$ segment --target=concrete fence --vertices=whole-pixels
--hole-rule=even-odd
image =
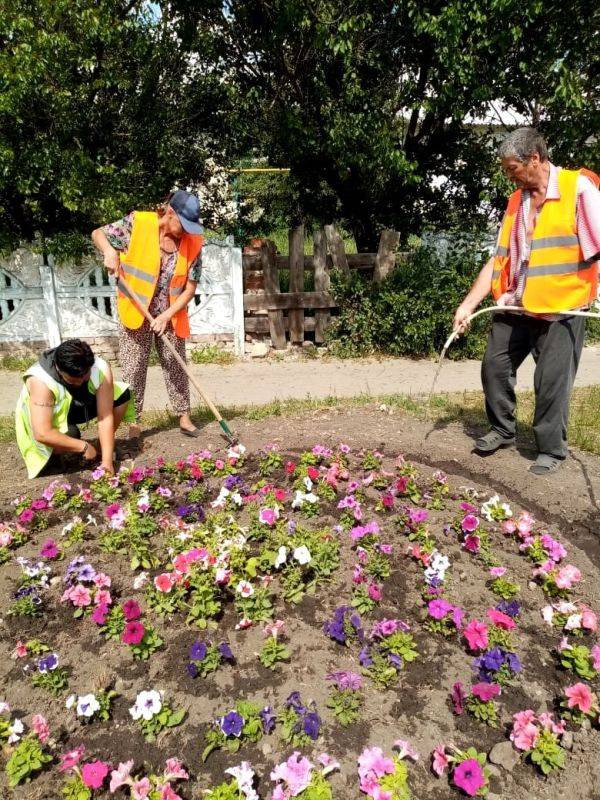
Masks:
[[[98,354],[114,359],[117,351],[117,318],[114,279],[108,275],[97,260],[89,257],[80,264],[68,263],[54,265],[51,256],[46,264],[40,255],[27,248],[21,248],[7,257],[0,256],[0,354],[29,354],[56,345],[63,339],[76,337],[87,340]],[[241,250],[234,245],[232,236],[222,240],[209,240],[203,251],[203,270],[196,294],[189,306],[191,335],[189,346],[210,342],[231,342],[236,355],[244,355],[244,321],[242,259]]]

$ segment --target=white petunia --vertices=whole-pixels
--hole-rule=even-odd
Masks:
[[[20,740],[21,735],[24,731],[24,727],[23,722],[19,719],[14,719],[8,727],[8,731],[9,735],[7,741],[8,744],[12,744]]]
[[[100,708],[100,704],[93,693],[78,697],[78,699],[76,712],[78,716],[82,716],[86,718],[91,718]]]
[[[296,560],[302,565],[308,564],[311,560],[311,556],[310,552],[306,546],[304,545],[298,547],[293,551],[293,555]]]
[[[144,690],[137,694],[135,704],[128,710],[134,721],[142,718],[147,721],[151,720],[154,716],[160,712],[162,708],[162,702],[160,693],[155,690],[148,691]]]
[[[284,564],[287,560],[287,548],[284,546],[280,546],[278,552],[275,562],[275,567],[278,568]]]

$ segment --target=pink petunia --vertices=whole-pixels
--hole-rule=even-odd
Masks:
[[[109,606],[112,602],[112,598],[109,590],[105,589],[98,589],[94,597],[94,604],[98,606],[99,605],[104,605]]]
[[[161,592],[166,593],[170,592],[175,582],[174,576],[170,573],[162,573],[154,578],[154,587]]]
[[[573,565],[566,565],[559,570],[555,580],[557,587],[561,589],[568,589],[572,588],[573,584],[578,583],[581,579],[582,575],[579,569]]]
[[[445,746],[441,744],[434,749],[432,756],[432,768],[435,774],[439,777],[441,777],[449,767],[450,761],[445,751]]]
[[[189,775],[182,763],[178,758],[172,757],[165,762],[164,778],[166,781],[181,780],[189,780]]]
[[[569,699],[567,704],[569,708],[576,708],[585,714],[589,713],[592,707],[594,700],[594,695],[586,684],[579,682],[571,686],[565,688],[565,696]]]
[[[132,800],[146,800],[152,788],[152,786],[148,777],[145,777],[131,784],[131,796]]]
[[[85,752],[85,747],[81,744],[80,746],[61,755],[60,758],[59,771],[67,771],[79,764]]]
[[[81,776],[83,783],[89,788],[96,789],[101,788],[109,772],[110,768],[106,762],[100,761],[95,761],[84,764],[81,770]]]
[[[48,723],[44,716],[37,714],[32,718],[31,725],[32,729],[42,744],[46,742],[50,735],[50,731]]]
[[[159,800],[184,800],[168,783],[163,786],[160,790]]]
[[[475,619],[466,626],[463,632],[468,644],[470,650],[475,651],[487,648],[488,644],[488,630],[486,624]]]
[[[494,625],[505,630],[513,630],[516,626],[515,621],[508,615],[493,608],[487,610],[487,616]]]
[[[135,762],[132,760],[126,762],[120,762],[117,769],[113,770],[111,773],[111,778],[109,788],[109,792],[114,793],[118,788],[131,783],[130,774]]]
[[[594,645],[591,649],[591,654],[593,661],[593,667],[596,671],[600,671],[600,645]]]
[[[582,627],[586,630],[594,632],[597,630],[597,615],[591,609],[586,606],[582,606]]]
[[[479,527],[480,523],[478,517],[473,514],[467,514],[461,522],[461,527],[463,531],[471,533],[475,531]]]
[[[506,567],[498,566],[496,567],[491,567],[489,570],[490,575],[495,578],[497,578],[501,577],[506,573],[507,569]]]
[[[109,606],[105,604],[102,604],[95,607],[91,615],[92,621],[98,625],[104,625],[109,611]]]
[[[95,574],[93,581],[96,587],[100,589],[105,588],[110,588],[111,584],[111,578],[104,573],[100,573]]]
[[[89,606],[92,601],[91,595],[89,589],[80,584],[78,584],[72,588],[69,593],[69,599],[77,608]]]

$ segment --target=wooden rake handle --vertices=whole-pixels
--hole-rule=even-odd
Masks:
[[[210,398],[206,394],[191,373],[187,365],[167,336],[162,332],[161,338],[178,363],[185,372],[194,387],[206,405],[220,424],[224,421],[222,416],[217,408]],[[149,323],[153,323],[154,319],[145,307],[141,304],[137,298],[121,272],[118,276],[118,281],[124,286],[128,293],[129,299],[132,299],[138,309],[143,315]]]

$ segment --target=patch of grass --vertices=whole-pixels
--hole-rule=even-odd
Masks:
[[[0,358],[0,369],[20,372],[24,372],[33,364],[37,362],[38,358],[34,356],[27,356],[7,355]]]
[[[234,354],[229,351],[214,345],[208,345],[196,349],[191,352],[191,361],[196,364],[206,364],[229,365],[236,362],[236,358]]]
[[[457,422],[469,427],[485,427],[487,423],[484,408],[482,393],[473,391],[454,394],[435,394],[429,402],[426,396],[411,396],[399,394],[376,396],[362,394],[349,398],[330,397],[281,400],[276,400],[260,406],[228,406],[220,409],[225,419],[263,420],[271,417],[298,416],[332,408],[350,408],[384,404],[405,414],[423,420],[428,420],[441,427]],[[600,386],[575,388],[572,398],[569,431],[569,442],[572,446],[600,456]],[[517,416],[520,432],[532,437],[534,399],[533,392],[522,392],[518,394]],[[173,429],[178,423],[178,417],[166,411],[148,411],[142,415],[143,426],[155,431]],[[0,442],[14,441],[14,418],[10,415],[0,416]],[[200,406],[193,410],[192,416],[199,423],[212,421],[213,417],[207,408]]]

